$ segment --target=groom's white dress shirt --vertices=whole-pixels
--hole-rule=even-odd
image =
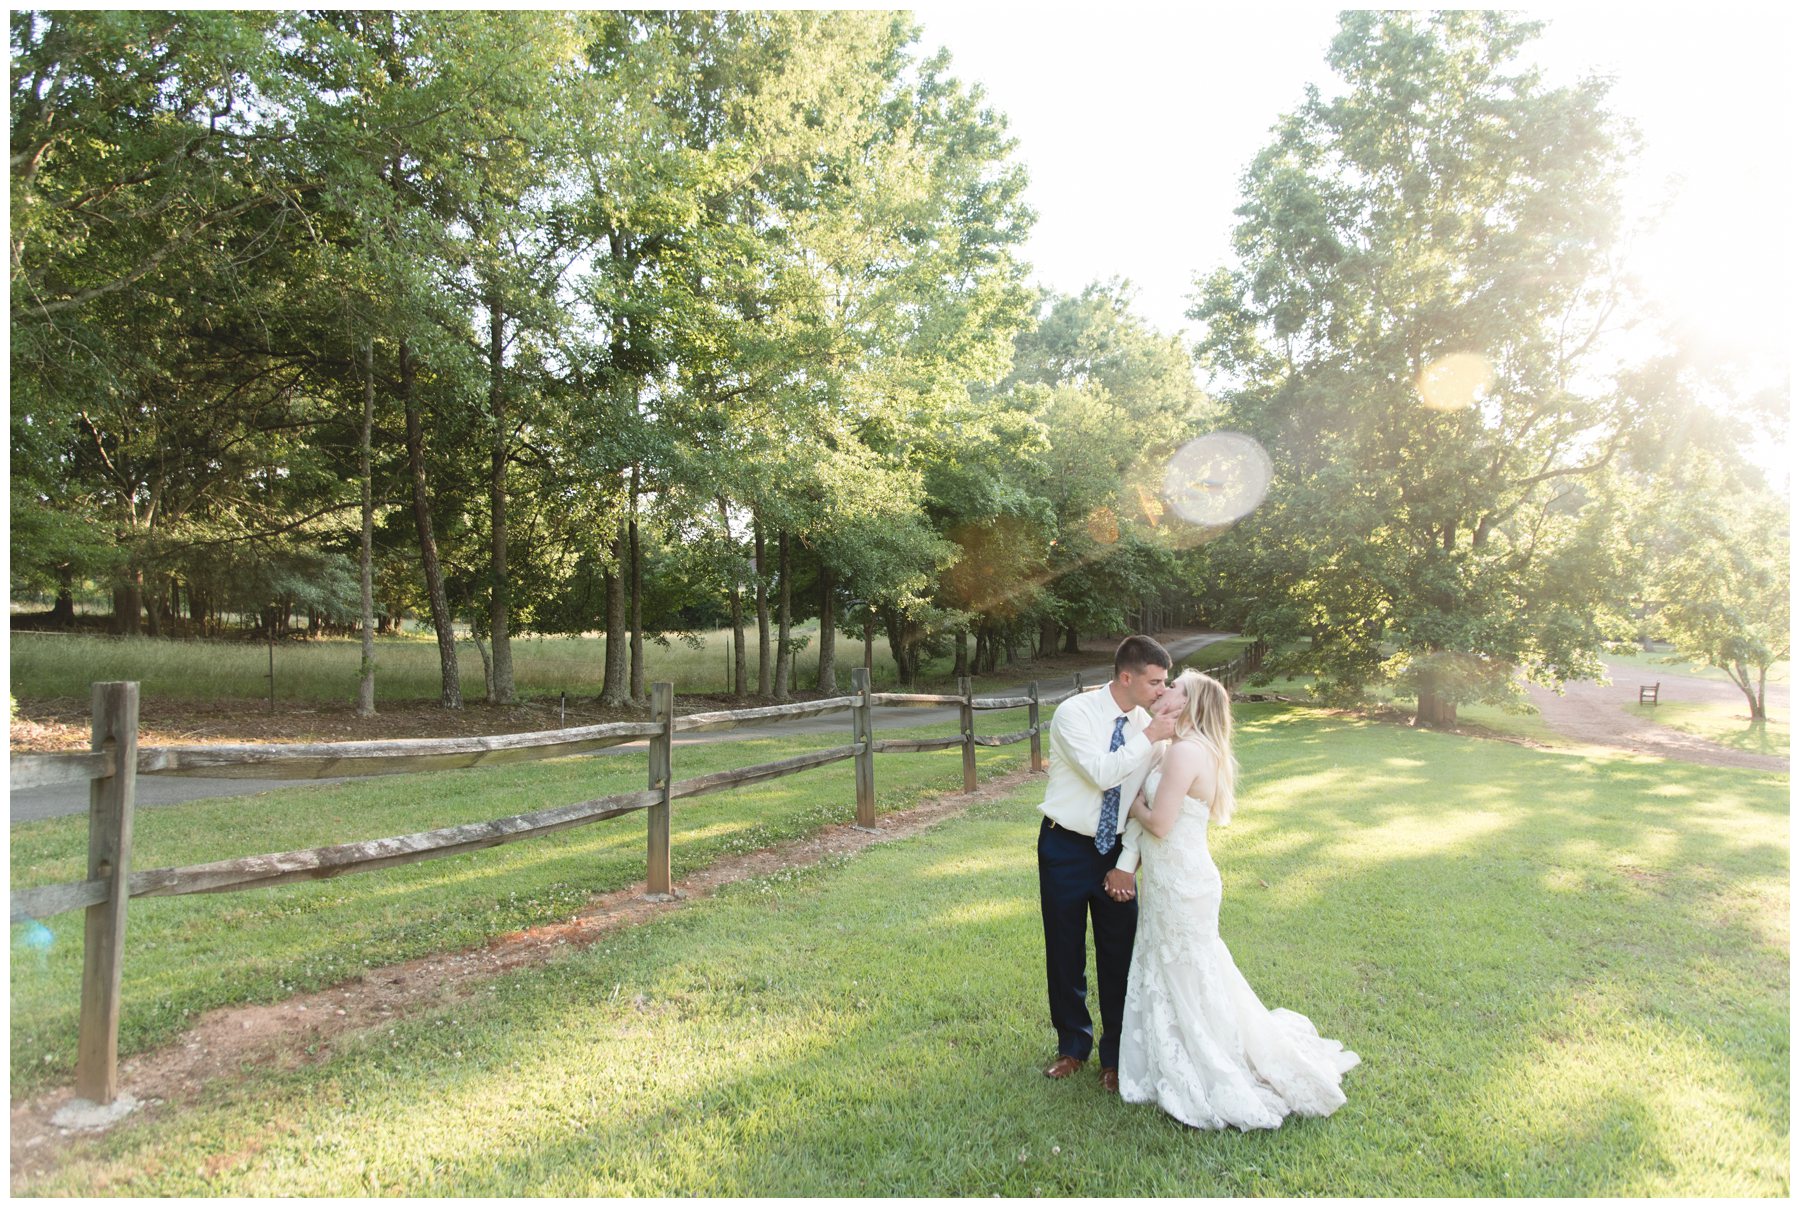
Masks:
[[[1051,763],[1042,812],[1058,826],[1092,838],[1098,830],[1104,790],[1118,785],[1121,790],[1117,822],[1124,848],[1115,866],[1127,872],[1136,871],[1141,824],[1128,817],[1128,809],[1153,765],[1154,745],[1142,734],[1151,719],[1143,708],[1120,711],[1108,685],[1067,699],[1057,707],[1050,725]],[[1117,751],[1108,751],[1117,718],[1126,717],[1125,742]]]

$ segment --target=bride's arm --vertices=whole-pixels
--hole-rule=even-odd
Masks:
[[[1180,814],[1182,802],[1201,772],[1206,754],[1193,743],[1175,742],[1162,762],[1162,778],[1153,800],[1146,804],[1140,799],[1132,808],[1147,831],[1159,838],[1163,838],[1174,825]]]

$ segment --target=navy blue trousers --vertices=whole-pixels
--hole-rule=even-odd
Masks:
[[[1095,941],[1098,993],[1103,1032],[1098,1046],[1101,1067],[1117,1067],[1126,986],[1137,921],[1137,901],[1116,902],[1105,893],[1103,879],[1116,863],[1122,845],[1116,841],[1110,853],[1099,853],[1092,838],[1057,826],[1045,818],[1038,839],[1040,898],[1045,937],[1047,988],[1051,1019],[1058,1036],[1058,1053],[1086,1061],[1094,1048],[1092,1019],[1087,1006],[1086,947],[1088,921],[1091,914]]]

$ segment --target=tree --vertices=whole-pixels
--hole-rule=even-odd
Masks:
[[[1047,626],[1061,626],[1065,649],[1074,650],[1081,629],[1117,630],[1136,616],[1135,600],[1152,590],[1158,574],[1167,574],[1173,532],[1158,529],[1157,503],[1168,458],[1183,441],[1199,433],[1211,408],[1194,381],[1192,366],[1176,339],[1157,335],[1130,312],[1131,290],[1124,281],[1091,284],[1079,295],[1046,299],[1042,323],[1016,341],[1015,363],[1003,386],[1033,415],[1046,440],[1045,451],[1019,465],[1020,483],[1052,516],[1042,577],[1048,589],[1039,614]]]
[[[1769,667],[1790,657],[1790,540],[1786,502],[1765,490],[1735,489],[1715,458],[1697,458],[1661,490],[1662,505],[1654,510],[1648,538],[1646,599],[1653,623],[1680,654],[1722,670],[1745,695],[1753,723],[1767,720],[1765,684]]]
[[[1266,641],[1288,644],[1269,669],[1318,675],[1322,689],[1355,696],[1368,684],[1394,680],[1416,687],[1422,724],[1453,720],[1457,701],[1508,698],[1516,670],[1547,680],[1597,674],[1607,603],[1625,594],[1618,577],[1593,573],[1557,551],[1608,524],[1579,511],[1613,507],[1611,493],[1594,487],[1653,404],[1602,360],[1604,332],[1620,300],[1613,274],[1623,136],[1604,108],[1601,82],[1548,90],[1519,58],[1538,27],[1495,12],[1412,13],[1346,12],[1328,58],[1347,86],[1331,101],[1312,89],[1247,171],[1233,266],[1207,277],[1192,316],[1205,322],[1202,363],[1224,382],[1225,423],[1260,438],[1275,465],[1266,505],[1212,547],[1227,577],[1258,591],[1245,622]],[[1544,574],[1553,563],[1570,578],[1550,585]]]

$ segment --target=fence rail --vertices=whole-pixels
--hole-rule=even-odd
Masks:
[[[125,905],[132,898],[228,892],[320,879],[458,855],[644,811],[647,817],[646,893],[663,898],[671,893],[670,803],[854,759],[857,826],[868,829],[875,823],[873,755],[962,749],[965,792],[975,789],[975,748],[1031,742],[1030,768],[1043,771],[1040,710],[1085,691],[1079,675],[1067,690],[1045,696],[1034,682],[1023,696],[975,698],[969,678],[959,679],[957,694],[873,693],[865,668],[853,669],[854,694],[813,701],[674,717],[672,684],[652,685],[652,720],[498,736],[309,744],[230,744],[175,748],[137,748],[137,684],[95,684],[92,752],[11,757],[13,788],[35,787],[84,779],[91,781],[88,876],[83,880],[12,891],[11,921],[25,923],[81,908],[87,911],[76,1092],[93,1103],[110,1103],[117,1094],[117,1032]],[[649,784],[645,789],[414,834],[131,873],[131,821],[136,775],[141,772],[303,779],[325,776],[365,776],[561,757],[640,739],[649,739]],[[769,719],[794,719],[847,710],[852,713],[852,743],[675,782],[671,772],[674,733],[726,729]],[[877,705],[900,707],[959,706],[959,733],[939,739],[875,739],[871,711]],[[975,711],[1027,708],[1027,728],[995,737],[974,734]],[[1228,664],[1208,670],[1231,685],[1260,662],[1260,643]]]
[[[106,779],[112,776],[116,767],[115,754],[109,750],[51,754],[15,754],[10,757],[10,784],[14,790],[44,787],[84,780]]]

